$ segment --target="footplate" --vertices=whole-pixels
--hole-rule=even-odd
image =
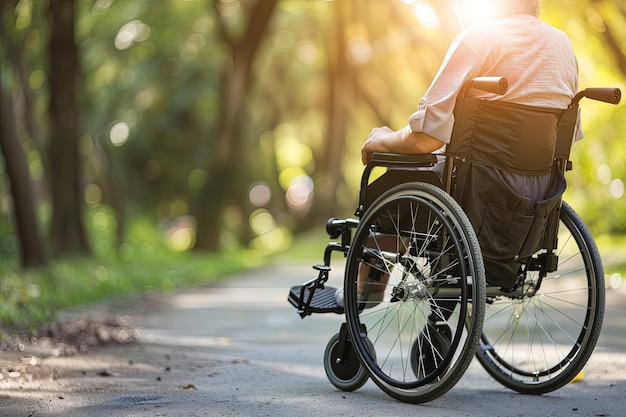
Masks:
[[[335,296],[336,288],[328,286],[321,288],[315,288],[313,296],[305,311],[301,311],[306,304],[310,294],[310,290],[302,285],[298,285],[291,288],[288,300],[299,312],[303,317],[312,313],[333,313],[342,314],[344,311],[343,307],[339,306],[336,301]]]

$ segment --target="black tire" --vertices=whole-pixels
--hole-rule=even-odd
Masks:
[[[605,310],[605,288],[602,262],[593,238],[587,227],[571,207],[563,202],[559,227],[558,250],[559,262],[556,272],[547,274],[536,291],[532,287],[538,280],[538,271],[527,272],[524,289],[531,293],[522,298],[495,297],[487,308],[483,331],[476,357],[488,373],[504,386],[523,394],[542,394],[556,390],[569,382],[583,369],[594,349],[600,333]]]
[[[349,345],[348,351],[344,361],[338,362],[336,358],[340,357],[339,348],[339,344],[340,336],[338,332],[330,339],[325,350],[324,357],[324,368],[328,379],[334,386],[343,391],[354,391],[362,387],[368,379],[368,373],[361,365],[353,348],[350,341],[346,341]]]
[[[404,402],[421,403],[436,399],[451,389],[463,375],[472,359],[480,336],[485,306],[485,277],[483,261],[476,235],[464,212],[454,200],[439,188],[425,183],[407,183],[396,187],[381,195],[364,214],[354,234],[348,255],[344,285],[346,319],[351,339],[361,363],[373,381],[387,394]],[[450,328],[449,350],[436,358],[432,372],[416,372],[411,364],[417,360],[415,341],[429,324],[446,325]],[[358,272],[361,265],[368,265],[373,274],[359,295],[357,289]],[[440,350],[439,346],[426,346],[434,339],[422,338],[421,350]],[[371,293],[384,293],[383,301],[371,302]],[[378,358],[371,354],[367,343],[373,344]],[[378,273],[391,273],[387,283]]]
[[[411,364],[414,374],[424,378],[437,370],[439,362],[443,361],[450,349],[451,337],[451,332],[447,325],[438,326],[429,323],[415,341],[411,349],[410,356]]]

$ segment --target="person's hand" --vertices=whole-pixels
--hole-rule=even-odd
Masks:
[[[387,142],[391,140],[391,137],[394,132],[391,128],[384,126],[372,129],[372,130],[362,147],[361,151],[362,161],[365,166],[371,161],[373,152],[388,152]]]

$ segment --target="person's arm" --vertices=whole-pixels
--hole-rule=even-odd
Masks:
[[[396,131],[386,127],[374,128],[368,137],[361,150],[362,160],[364,166],[371,161],[373,152],[386,153],[409,154],[429,154],[441,148],[445,143],[422,132],[414,132],[408,126]]]

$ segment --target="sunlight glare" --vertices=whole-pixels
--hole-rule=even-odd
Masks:
[[[414,12],[419,21],[424,27],[429,28],[436,28],[440,26],[440,21],[438,16],[434,9],[428,4],[421,2],[417,2],[414,7]]]
[[[460,2],[460,4],[462,17],[466,25],[469,25],[485,21],[491,18],[494,13],[494,0],[464,0]]]

